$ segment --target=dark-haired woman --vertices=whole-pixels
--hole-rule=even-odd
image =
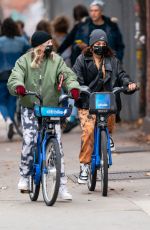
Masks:
[[[67,36],[70,24],[69,19],[65,16],[56,16],[58,17],[54,18],[53,23],[54,36],[53,36],[56,42],[58,47],[57,48],[62,44],[66,37]],[[63,59],[69,68],[71,66],[70,59],[71,52],[71,48],[69,46],[68,49],[65,50],[61,55]]]
[[[26,39],[20,36],[19,31],[17,25],[11,18],[6,18],[2,24],[1,30],[0,45],[0,90],[1,94],[0,99],[0,111],[6,123],[7,127],[7,135],[9,139],[12,139],[13,135],[13,125],[14,115],[16,108],[16,98],[9,94],[9,92],[7,88],[7,82],[12,69],[14,66],[17,59],[28,50],[30,46],[26,40]]]
[[[82,43],[81,40],[76,40],[76,34],[79,28],[81,23],[86,21],[87,17],[89,16],[88,11],[88,10],[85,5],[79,4],[73,8],[73,16],[75,25],[74,26],[70,32],[66,37],[60,46],[57,51],[58,51],[59,54],[63,54],[67,49],[71,47],[71,51],[70,60],[71,66],[73,66],[77,58],[81,53],[81,48],[80,50],[79,44],[79,42],[81,47]],[[71,115],[69,119],[69,121],[63,131],[63,133],[67,133],[69,132],[78,125],[77,109],[74,105],[73,107],[73,110]]]
[[[110,93],[115,86],[120,86],[124,85],[128,86],[129,91],[135,90],[136,84],[131,82],[130,78],[123,69],[119,61],[113,54],[111,50],[108,46],[108,42],[106,33],[103,30],[97,29],[92,32],[90,36],[89,47],[78,57],[74,66],[73,70],[78,77],[78,81],[80,85],[84,85],[89,86],[92,92],[109,91]],[[89,104],[88,97],[83,102],[80,98],[76,104],[78,108],[80,123],[82,131],[81,142],[81,149],[79,158],[80,160],[80,172],[78,180],[79,183],[86,183],[88,178],[89,163],[90,163],[93,150],[94,141],[94,137],[95,115],[90,115],[88,110]],[[112,116],[108,122],[109,133],[112,133],[114,121],[116,120]]]
[[[43,19],[41,20],[40,20],[36,26],[36,31],[44,31],[51,35],[51,25],[50,21]]]
[[[88,10],[85,6],[80,4],[81,5],[76,5],[73,10],[73,15],[75,23],[75,25],[74,26],[61,45],[58,50],[58,53],[62,54],[67,48],[71,46],[72,50],[71,55],[71,65],[73,66],[77,57],[81,54],[81,50],[78,45],[78,44],[76,43],[81,41],[76,41],[76,34],[79,28],[81,22],[87,21],[86,20],[87,18],[89,14],[88,15]]]

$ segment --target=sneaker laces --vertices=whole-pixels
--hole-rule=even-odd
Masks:
[[[86,166],[85,164],[83,170],[87,172],[88,172],[89,167],[87,163]]]
[[[84,173],[88,174],[89,169],[89,165],[87,164],[81,164],[81,175],[83,173],[84,175]]]
[[[68,193],[69,193],[67,188],[66,185],[60,185],[60,188],[61,192]]]
[[[68,200],[72,200],[72,196],[69,192],[67,188],[67,186],[62,184],[61,186],[60,184],[59,192],[59,196],[61,199]]]

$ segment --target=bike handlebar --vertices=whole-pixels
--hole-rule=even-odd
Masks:
[[[111,91],[115,94],[127,91],[127,87],[121,86],[123,87],[117,87],[113,88],[113,91]]]
[[[63,103],[65,101],[69,99],[72,99],[72,96],[70,95],[64,94],[60,96],[59,99],[59,105]]]
[[[116,87],[114,88],[112,92],[115,94],[117,93],[126,92],[130,92],[128,93],[132,92],[137,91],[141,88],[140,87],[138,83],[136,87],[134,90],[130,90],[129,91],[128,86]]]
[[[111,91],[115,94],[123,92],[132,92],[130,89],[129,91],[127,86],[123,86],[121,87],[117,87],[113,88],[113,91]],[[26,95],[32,95],[39,99],[40,103],[41,106],[43,104],[43,100],[40,94],[39,94],[35,92],[30,91],[26,91],[25,94]],[[81,86],[80,91],[80,95],[82,94],[86,94],[90,96],[91,92],[89,87],[85,86]],[[65,100],[70,99],[68,98],[73,98],[69,95],[61,95],[59,99],[59,104],[60,104]],[[139,85],[138,84],[135,90],[132,91],[136,91],[140,89]]]
[[[41,106],[43,102],[41,95],[35,92],[30,91],[26,91],[25,94],[25,96],[32,95],[30,96],[34,96],[39,99],[40,103]]]
[[[39,99],[40,103],[41,106],[43,104],[43,100],[40,94],[39,94],[35,92],[30,91],[26,91],[25,94],[25,96],[32,95],[30,96],[34,96]],[[61,95],[59,99],[59,104],[60,104],[65,100],[69,99],[70,97],[70,99],[73,98],[69,95]]]
[[[117,87],[113,88],[113,89],[112,93],[117,94],[118,93],[125,92],[129,92],[136,91],[140,89],[140,88],[138,84],[135,90],[128,90],[128,87],[127,86]],[[81,94],[86,94],[90,96],[91,92],[89,87],[85,86],[81,86],[80,93]]]

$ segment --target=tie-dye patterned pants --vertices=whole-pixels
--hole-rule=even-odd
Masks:
[[[94,129],[96,120],[96,116],[94,115],[89,114],[89,110],[83,109],[78,109],[78,111],[80,122],[82,132],[81,137],[81,148],[79,156],[80,163],[89,164],[91,160],[91,156],[93,152],[94,144]],[[116,116],[112,115],[108,118],[108,128],[110,133],[112,133],[114,127],[115,121],[115,117]]]
[[[37,135],[38,123],[36,118],[32,109],[30,109],[22,107],[21,112],[21,117],[23,132],[23,142],[21,155],[20,174],[21,176],[28,177],[31,173],[32,168],[33,164],[33,159],[32,146],[33,148],[36,144],[37,140]],[[57,138],[57,140],[59,144],[61,156],[61,184],[65,184],[67,183],[67,179],[65,175],[64,164],[64,156],[61,139],[61,131],[60,124],[56,124],[55,127]]]

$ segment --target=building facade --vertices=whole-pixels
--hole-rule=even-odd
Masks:
[[[147,75],[146,84],[146,115],[144,121],[144,129],[146,133],[150,134],[150,1],[148,0],[146,0],[146,20],[147,24],[146,22],[147,34],[146,38],[147,50],[147,59],[146,57],[147,62],[146,77]]]

